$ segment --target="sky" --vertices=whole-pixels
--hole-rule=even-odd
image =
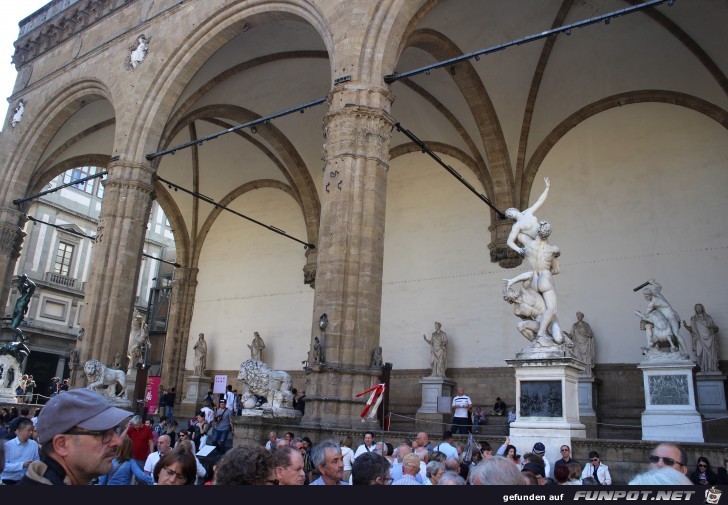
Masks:
[[[11,61],[14,51],[13,42],[17,40],[19,33],[18,23],[23,19],[51,1],[52,0],[0,0],[0,97],[4,100],[0,100],[0,107],[2,114],[0,114],[0,129],[5,127],[4,121],[9,105],[6,99],[11,95],[17,75],[17,71]]]

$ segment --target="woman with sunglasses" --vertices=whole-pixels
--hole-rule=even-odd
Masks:
[[[180,443],[186,440],[191,440],[191,438],[188,431],[184,429],[181,429],[177,434],[177,441],[174,447],[176,449],[180,447]]]
[[[194,456],[184,449],[180,448],[172,451],[163,456],[155,466],[153,474],[154,479],[157,485],[194,485],[196,478],[197,470]]]
[[[693,484],[698,485],[713,486],[717,484],[718,480],[717,474],[713,471],[707,458],[701,456],[698,458],[697,463],[696,470],[691,473],[689,477]]]

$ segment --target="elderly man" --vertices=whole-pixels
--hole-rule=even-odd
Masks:
[[[5,467],[1,475],[2,483],[6,485],[13,485],[18,483],[25,474],[31,463],[39,460],[38,443],[30,438],[34,428],[31,420],[24,417],[20,417],[15,429],[15,433],[16,437],[4,443],[5,453]]]
[[[325,440],[314,446],[312,453],[313,464],[320,474],[319,478],[313,481],[310,485],[350,485],[343,480],[344,464],[341,449],[339,444],[333,440]]]
[[[53,398],[46,403],[38,418],[37,429],[39,433],[40,451],[40,460],[33,462],[19,484],[72,485],[88,485],[92,479],[110,472],[113,467],[112,461],[122,440],[117,432],[118,425],[132,414],[130,412],[114,407],[101,395],[91,390],[83,388],[68,391]]]
[[[649,458],[651,469],[657,469],[665,467],[671,467],[686,475],[688,471],[688,462],[686,452],[678,445],[670,443],[662,443],[654,448]]]
[[[275,431],[270,431],[268,435],[268,440],[265,445],[266,450],[270,452],[275,451],[276,447],[277,435]]]
[[[295,485],[299,486],[303,485],[306,479],[306,475],[304,471],[304,461],[300,451],[290,446],[286,446],[274,451],[274,461],[275,475],[276,479],[280,485]]]
[[[468,478],[470,485],[524,485],[524,478],[517,466],[505,458],[500,456],[493,456],[486,459],[471,469]]]
[[[429,435],[425,432],[419,432],[416,437],[417,443],[418,443],[418,447],[423,447],[427,448],[428,451],[432,450],[432,446],[429,440]]]
[[[160,435],[157,442],[157,451],[151,453],[147,458],[144,464],[143,470],[150,475],[153,473],[156,464],[163,456],[171,452],[172,448],[171,439],[169,435]]]
[[[403,458],[402,465],[402,477],[392,483],[392,485],[422,485],[417,479],[420,469],[420,458],[415,454],[410,453]]]
[[[127,437],[131,439],[133,444],[133,458],[141,470],[143,469],[147,457],[154,452],[154,446],[153,433],[151,428],[143,423],[141,416],[135,415],[131,419],[122,433],[121,438]]]

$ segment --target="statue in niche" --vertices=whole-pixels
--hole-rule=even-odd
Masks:
[[[254,337],[252,343],[248,345],[251,355],[251,359],[259,361],[262,361],[262,352],[265,348],[265,344],[262,338],[257,331],[254,333]]]
[[[576,358],[587,365],[581,375],[591,375],[594,366],[595,356],[594,334],[589,324],[583,320],[585,315],[581,312],[576,312],[577,322],[573,324],[570,333],[566,333],[574,344],[573,353]]]
[[[325,360],[323,349],[318,336],[314,337],[313,351],[312,354],[312,363],[323,363]]]
[[[372,369],[380,369],[383,367],[382,348],[381,346],[378,346],[373,349],[370,367]]]
[[[720,372],[719,367],[718,328],[715,324],[711,316],[706,313],[702,304],[699,303],[694,306],[695,314],[691,317],[690,324],[683,320],[683,326],[691,333],[693,349],[696,355],[698,364],[701,372]]]
[[[193,347],[194,351],[194,369],[193,376],[202,376],[206,368],[207,346],[206,342],[204,338],[204,333],[199,333],[198,340]]]
[[[427,336],[423,334],[423,338],[431,347],[431,372],[430,377],[446,377],[447,361],[448,336],[445,332],[441,330],[441,323],[436,321],[434,324],[435,328],[435,332],[432,333],[432,337],[428,341]]]
[[[24,112],[25,107],[25,103],[23,100],[19,100],[18,105],[14,108],[10,123],[12,128],[16,126],[21,122]]]
[[[151,37],[147,37],[143,34],[137,38],[137,44],[129,48],[131,52],[129,65],[132,69],[136,69],[145,59],[147,55],[149,48],[149,44],[151,40]]]
[[[644,313],[638,310],[634,312],[641,320],[640,328],[645,331],[648,351],[654,350],[661,351],[661,344],[668,344],[670,352],[677,352],[685,358],[689,357],[687,349],[683,340],[679,333],[680,325],[680,317],[661,293],[662,287],[654,278],[647,282],[654,287],[648,287],[643,290],[643,295],[648,304]]]

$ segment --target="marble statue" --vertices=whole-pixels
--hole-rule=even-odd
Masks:
[[[13,114],[11,120],[11,127],[13,128],[18,125],[21,121],[23,116],[25,107],[25,103],[23,100],[19,100],[18,104],[14,110],[13,109]]]
[[[574,344],[573,353],[576,359],[586,364],[586,368],[581,375],[591,375],[594,366],[595,356],[594,334],[589,324],[583,320],[585,315],[581,312],[576,313],[577,322],[572,325],[571,332],[566,333]]]
[[[659,350],[659,343],[668,343],[671,352],[678,352],[684,357],[688,357],[687,348],[679,333],[680,325],[680,317],[661,293],[662,287],[654,278],[647,282],[654,287],[648,287],[643,290],[644,299],[649,303],[643,314],[640,310],[634,312],[641,320],[641,327],[645,332],[648,345],[648,349],[654,348]]]
[[[537,238],[538,220],[533,213],[541,207],[547,198],[550,186],[550,179],[544,178],[546,188],[533,206],[521,212],[517,209],[513,208],[508,208],[505,212],[506,217],[515,220],[507,240],[507,245],[521,255],[526,255],[526,247],[520,239],[520,234],[529,237],[533,240]],[[517,245],[516,240],[522,243],[521,248]]]
[[[312,358],[312,363],[322,363],[325,361],[323,351],[323,349],[318,336],[317,335],[314,339]]]
[[[432,333],[432,337],[428,341],[427,336],[423,334],[423,338],[431,347],[431,372],[430,377],[446,377],[448,337],[446,333],[441,330],[441,323],[434,322],[435,332]]]
[[[207,346],[206,342],[204,338],[204,333],[199,333],[198,340],[193,347],[194,351],[194,369],[193,376],[202,376],[206,368]]]
[[[125,396],[126,380],[126,373],[122,370],[116,370],[109,368],[98,360],[89,360],[84,365],[84,372],[89,382],[87,388],[95,391],[108,399]],[[120,386],[121,390],[117,395],[116,391],[116,383]]]
[[[257,331],[254,333],[254,337],[252,343],[248,345],[251,355],[251,359],[259,361],[262,361],[262,352],[265,348],[265,344],[262,338]]]
[[[138,37],[136,45],[130,48],[131,52],[129,66],[135,70],[145,59],[147,55],[149,48],[149,43],[152,37],[145,37],[145,34]]]
[[[129,366],[134,366],[138,364],[143,364],[145,353],[151,346],[148,333],[147,325],[140,313],[135,309],[129,340],[128,353]]]
[[[694,308],[696,314],[691,317],[690,324],[683,320],[683,326],[691,333],[692,339],[692,346],[697,358],[697,362],[701,372],[720,372],[719,367],[718,328],[714,323],[712,317],[706,313],[702,304],[696,304]]]
[[[549,243],[548,239],[551,233],[551,225],[545,221],[540,221],[537,226],[535,239],[524,233],[518,235],[519,240],[524,246],[525,256],[533,270],[523,273],[511,279],[504,279],[503,284],[504,300],[515,305],[514,312],[523,320],[519,325],[519,331],[533,342],[532,346],[548,347],[566,344],[570,347],[571,341],[565,339],[557,321],[557,298],[553,276],[559,273],[559,262],[560,251],[558,247]],[[525,283],[520,292],[509,293],[513,284]],[[534,339],[529,338],[531,331],[537,332]]]
[[[238,379],[246,385],[250,393],[267,398],[267,403],[262,405],[263,409],[270,408],[275,409],[293,409],[292,378],[287,372],[278,370],[273,370],[267,365],[261,361],[252,359],[241,362]]]
[[[74,348],[75,349],[72,349],[69,356],[68,367],[70,371],[73,371],[74,367],[80,363],[78,350]]]
[[[110,366],[111,369],[115,369],[117,370],[121,368],[122,364],[122,353],[120,352],[116,352],[112,363]]]
[[[381,346],[378,346],[373,349],[370,367],[372,369],[380,369],[383,367],[382,348]]]

